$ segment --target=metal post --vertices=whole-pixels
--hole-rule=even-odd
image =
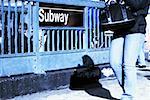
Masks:
[[[8,9],[7,22],[7,30],[8,34],[7,32],[8,40],[8,54],[11,54],[11,38],[10,33],[11,35],[10,27],[10,23],[11,19],[10,21],[11,14],[10,16],[11,12],[11,7],[10,0],[8,0]]]
[[[87,52],[88,46],[88,7],[85,7],[84,10],[84,23],[85,31],[83,37],[83,50],[84,48]]]
[[[37,1],[33,7],[33,51],[36,55],[34,59],[35,63],[33,66],[33,72],[37,74],[45,74],[45,73],[42,69],[42,67],[40,63],[39,47],[39,4]]]
[[[24,53],[24,0],[22,1],[21,12],[21,34],[20,32],[21,36],[21,52]]]
[[[100,25],[101,21],[100,23],[100,9],[97,9],[97,36],[98,44],[97,44],[99,48],[100,46],[100,31],[101,33]]]
[[[2,6],[1,10],[2,18],[2,39],[1,42],[2,40],[1,45],[1,53],[3,56],[4,52],[4,13],[5,15],[4,10],[4,0],[2,0],[2,5],[0,6]]]

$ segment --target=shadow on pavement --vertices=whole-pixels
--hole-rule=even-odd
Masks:
[[[88,86],[86,86],[85,91],[89,94],[93,96],[95,96],[108,99],[111,100],[118,100],[120,99],[113,98],[110,93],[109,90],[106,89],[102,87],[102,85],[98,82],[96,83],[94,83]]]
[[[146,77],[149,81],[150,79],[150,74],[149,76],[150,69],[145,68],[143,69],[139,69],[137,70],[145,72],[145,75],[148,71],[148,74],[143,76]]]
[[[146,77],[149,81],[150,79],[150,75],[146,75],[143,77]]]
[[[90,95],[98,97],[103,98],[110,100],[120,100],[111,96],[110,91],[102,87],[102,85],[98,82],[94,82],[96,83],[92,83],[84,85],[85,86],[82,85],[74,87],[70,86],[70,89],[73,90],[84,90]]]
[[[99,79],[101,76],[101,70],[97,67],[94,66],[94,63],[91,57],[87,55],[85,55],[82,57],[83,63],[83,65],[81,66],[78,65],[78,68],[74,71],[73,76],[72,74],[70,80],[70,84],[69,88],[72,90],[84,90],[90,95],[103,98],[110,100],[118,100],[120,99],[113,98],[110,93],[110,91],[102,87],[103,86],[99,83]]]

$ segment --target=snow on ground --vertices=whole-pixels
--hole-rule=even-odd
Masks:
[[[82,90],[78,91],[72,91],[68,88],[64,88],[66,89],[56,90],[50,91],[46,91],[38,93],[35,93],[31,95],[28,95],[16,97],[12,99],[9,100],[107,100],[105,99],[101,99],[98,97],[90,96],[89,94]]]
[[[121,88],[118,83],[116,77],[105,77],[107,78],[100,79],[98,83],[102,85],[102,87],[93,87],[88,90],[70,90],[68,87],[70,86],[64,86],[60,87],[56,90],[49,90],[41,92],[35,93],[30,94],[22,96],[18,96],[14,98],[8,100],[111,100],[106,98],[109,94],[109,92],[112,97],[119,99],[121,98],[121,94],[123,93]],[[138,68],[137,69],[138,80],[137,83],[137,99],[135,100],[150,100],[150,80],[143,76],[149,76],[150,78],[150,63],[148,62],[146,62],[147,67],[142,69]],[[102,73],[107,75],[108,76],[112,75],[112,72],[110,68],[105,68]],[[103,94],[106,96],[105,98],[100,95],[104,95]],[[96,96],[91,96],[94,94]],[[145,71],[140,71],[143,70]]]
[[[30,94],[22,96],[19,96],[8,100],[109,100],[101,97],[99,97],[93,96],[87,93],[87,91],[83,90],[71,90],[67,87],[69,86],[63,86],[65,87],[60,87],[60,89],[56,90],[49,91],[45,91],[37,93]],[[138,95],[137,97],[138,99],[136,100],[150,100],[149,97],[150,99],[150,80],[149,80],[142,76],[142,73],[138,73],[138,82],[137,91]],[[102,85],[102,87],[110,91],[112,97],[119,98],[121,97],[122,91],[115,77],[110,78],[110,77],[108,78],[100,79],[99,81]]]

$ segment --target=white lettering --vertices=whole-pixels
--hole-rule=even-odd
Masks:
[[[54,22],[54,17],[52,12],[51,14],[51,10],[49,10],[49,14],[50,16],[49,20],[50,22]]]
[[[42,22],[44,21],[44,11],[45,10],[41,9],[39,11],[39,21]]]
[[[64,25],[67,25],[68,23],[69,14],[65,14],[64,17],[65,15],[65,21]]]
[[[60,22],[65,22],[64,19],[65,19],[64,16],[66,14],[61,13],[60,16]]]
[[[49,14],[47,13],[43,14],[45,15],[45,22],[49,22]]]
[[[60,22],[65,24],[63,25],[67,25],[69,16],[69,14],[65,13],[55,13],[51,12],[50,8],[49,11],[50,12],[45,12],[44,9],[41,8],[39,11],[39,21],[42,22]]]
[[[58,13],[54,13],[55,22],[59,22],[60,19],[60,15]]]

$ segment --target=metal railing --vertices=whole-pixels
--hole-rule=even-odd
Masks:
[[[110,45],[111,36],[107,36],[101,31],[100,14],[100,10],[104,7],[104,3],[100,1],[101,2],[93,2],[89,0],[43,0],[26,0],[28,1],[22,0],[1,0],[0,5],[0,43],[0,65],[1,63],[0,70],[0,76],[10,75],[22,73],[34,72],[40,73],[40,71],[60,69],[71,67],[73,67],[79,63],[82,63],[81,58],[83,55],[88,54],[95,60],[96,64],[103,63],[107,63],[108,61],[108,54],[108,49]],[[63,6],[65,10],[66,9],[80,9],[83,14],[83,20],[82,25],[77,27],[69,26],[48,26],[44,27],[39,25],[39,11],[41,3],[54,6],[61,7]],[[97,59],[99,52],[101,57]],[[17,65],[11,65],[15,63]],[[70,59],[70,62],[67,60]]]

